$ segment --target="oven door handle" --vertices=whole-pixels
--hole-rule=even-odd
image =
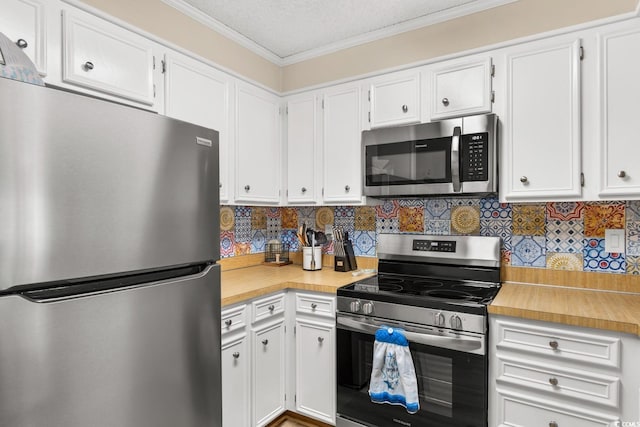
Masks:
[[[400,328],[409,342],[471,353],[484,354],[484,343],[482,337],[461,337],[458,333],[456,336],[438,335],[421,332],[414,332],[401,327]],[[374,335],[379,328],[388,325],[367,323],[356,320],[352,318],[338,315],[336,321],[339,329],[345,329],[359,332],[363,332]],[[393,327],[391,323],[387,326]]]

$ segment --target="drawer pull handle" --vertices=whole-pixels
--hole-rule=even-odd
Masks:
[[[558,423],[556,421],[553,421],[549,422],[549,427],[558,427]]]
[[[323,337],[318,337],[318,341],[321,345],[323,343],[324,339]]]
[[[240,355],[240,353],[238,352],[234,352],[233,354],[233,358],[236,359],[238,359]]]
[[[225,325],[228,327],[230,327],[231,326],[233,322],[232,323],[232,319],[228,319],[225,321]]]
[[[266,346],[267,344],[268,346],[268,339],[264,339],[263,341],[262,339],[262,344]]]
[[[24,49],[28,47],[28,45],[27,41],[21,38],[16,41],[16,45],[21,49]]]
[[[549,345],[553,350],[557,350],[559,345],[557,341],[551,341],[550,340]]]
[[[552,386],[556,386],[558,385],[558,381],[557,378],[553,377],[551,377],[550,379],[549,377],[549,382]]]
[[[272,312],[275,310],[275,306],[273,304],[269,306],[268,309],[271,313]]]
[[[317,308],[317,304],[316,303],[312,303],[310,307],[311,307],[312,310],[315,310]]]

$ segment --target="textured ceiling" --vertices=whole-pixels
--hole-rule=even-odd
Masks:
[[[374,39],[373,33],[383,31],[387,35],[407,30],[407,25],[418,21],[422,22],[426,19],[448,15],[462,15],[509,2],[492,0],[183,0],[188,4],[259,46],[280,58],[284,59],[347,42],[354,44]]]

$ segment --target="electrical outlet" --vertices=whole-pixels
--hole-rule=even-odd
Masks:
[[[612,253],[625,253],[625,229],[605,229],[605,252]]]

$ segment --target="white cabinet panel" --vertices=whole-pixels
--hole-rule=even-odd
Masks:
[[[154,61],[152,45],[150,40],[89,14],[76,10],[63,10],[63,81],[68,83],[124,98],[150,106],[154,105],[154,90],[153,73]]]
[[[194,59],[175,53],[171,53],[166,56],[165,89],[165,112],[168,116],[217,130],[219,134],[220,202],[227,202],[231,199],[229,193],[232,187],[229,180],[230,146],[232,140],[230,132],[232,130],[231,117],[232,108],[231,98],[234,82],[232,77]]]
[[[431,119],[435,120],[466,115],[478,114],[491,112],[491,81],[492,75],[491,58],[485,60],[459,64],[437,69],[432,72],[432,79],[431,92],[428,96],[431,100]]]
[[[394,73],[372,83],[369,90],[370,106],[370,118],[371,128],[390,126],[412,123],[416,123],[420,121],[420,72],[415,69],[410,72]]]
[[[322,158],[319,155],[318,143],[319,135],[317,123],[318,119],[318,104],[316,95],[312,93],[288,99],[287,107],[287,201],[291,203],[315,203],[317,199],[316,193],[318,188],[317,178]]]
[[[580,39],[564,43],[542,44],[534,43],[507,55],[507,86],[508,98],[507,115],[503,118],[503,169],[506,173],[504,199],[510,201],[539,199],[578,198],[581,194],[581,142],[580,85]]]
[[[639,82],[640,70],[640,30],[635,22],[631,29],[599,35],[600,84],[601,136],[600,170],[601,174],[599,196],[607,198],[631,196],[637,198],[640,194],[640,123],[638,112],[638,101],[640,97],[640,86]]]
[[[236,158],[235,201],[240,202],[252,203],[250,202],[278,204],[280,195],[280,114],[279,97],[256,87],[238,83],[236,103]]]
[[[249,404],[250,400],[249,387],[249,363],[250,355],[245,334],[236,339],[227,341],[223,340],[221,352],[222,386],[222,390],[223,426],[244,427],[250,427],[250,417]]]
[[[282,320],[261,327],[252,331],[253,353],[252,385],[253,419],[253,424],[257,426],[263,426],[270,422],[284,410],[285,378],[285,362],[284,318]]]
[[[45,13],[43,4],[41,0],[3,0],[0,16],[0,32],[4,33],[7,37],[21,46],[29,58],[34,62],[39,73],[43,75],[47,74],[47,67],[46,24]]]

